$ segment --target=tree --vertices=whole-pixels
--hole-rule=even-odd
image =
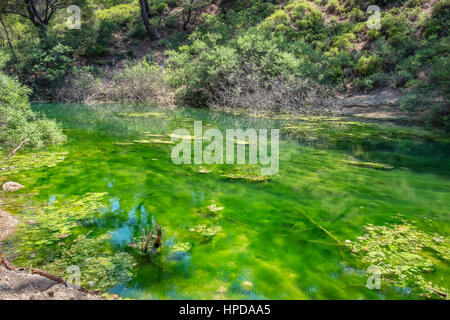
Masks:
[[[46,29],[50,21],[56,12],[58,10],[63,8],[67,5],[66,0],[4,0],[0,6],[0,13],[7,14],[15,14],[20,16],[32,22],[35,27],[39,29]]]
[[[10,39],[8,30],[7,29],[6,25],[3,20],[2,17],[1,13],[0,16],[0,23],[2,27],[5,34],[6,39],[9,45],[11,52],[14,58],[16,55],[14,49],[12,45],[12,43]]]
[[[141,15],[145,27],[152,40],[154,40],[158,39],[158,37],[156,33],[151,26],[149,20],[150,16],[151,16],[149,7],[148,0],[139,0],[139,3],[141,11]]]
[[[183,15],[184,17],[183,30],[187,31],[187,27],[191,20],[193,11],[202,11],[207,5],[211,3],[211,1],[209,0],[184,0],[183,3]]]

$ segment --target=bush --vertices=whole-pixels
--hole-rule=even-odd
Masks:
[[[356,70],[359,74],[363,76],[367,76],[372,74],[380,70],[381,62],[381,60],[378,56],[374,55],[368,56],[362,55],[358,61],[356,66]]]
[[[143,24],[139,24],[135,24],[134,27],[132,34],[131,32],[131,37],[142,40],[147,36],[147,32]]]
[[[424,32],[427,37],[433,35],[448,36],[448,31],[450,28],[450,0],[440,0],[434,7],[432,11],[432,15]]]
[[[25,147],[40,148],[55,143],[60,142],[64,140],[64,136],[59,128],[54,121],[43,119],[39,119],[35,113],[31,109],[28,100],[29,89],[19,84],[19,82],[7,76],[0,72],[0,149],[8,150],[16,146],[27,137],[31,141],[25,145]]]
[[[175,29],[178,25],[178,17],[175,15],[170,15],[166,20],[164,26],[168,29]]]
[[[122,27],[133,21],[137,20],[139,17],[140,8],[137,5],[123,4],[107,9],[99,10],[95,12],[97,20],[102,21],[107,21],[116,25]]]
[[[350,19],[351,19],[355,21],[363,21],[365,20],[365,16],[363,12],[358,8],[356,7],[352,9],[349,14]]]
[[[163,78],[163,72],[159,66],[148,59],[144,59],[141,63],[130,63],[123,69],[115,71],[105,71],[99,76],[95,74],[94,70],[87,68],[75,69],[73,73],[67,77],[60,89],[57,99],[60,101],[75,101],[89,103],[98,101],[107,102],[145,102],[168,106],[172,106],[172,94],[168,89]]]
[[[226,109],[245,110],[254,113],[259,113],[263,112],[279,114],[320,114],[334,111],[330,102],[331,92],[327,87],[321,86],[316,83],[302,79],[291,79],[282,76],[274,78],[267,79],[260,73],[249,65],[240,67],[238,71],[233,73],[227,77],[226,81],[221,81],[214,90],[212,106],[215,108]]]
[[[348,51],[352,49],[353,47],[353,43],[356,39],[356,38],[355,34],[351,33],[345,33],[334,38],[334,46],[341,50]]]
[[[323,21],[323,17],[321,11],[316,8],[309,2],[301,0],[297,0],[287,6],[285,10],[290,13],[293,22],[299,29],[308,30],[313,30],[317,31],[321,29]]]

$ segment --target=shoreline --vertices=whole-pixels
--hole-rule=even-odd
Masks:
[[[22,268],[17,269],[4,261],[0,250],[0,300],[105,300],[99,295],[83,292],[78,289],[69,287],[63,284],[40,275],[30,273],[30,271]],[[0,242],[5,240],[14,233],[16,227],[20,224],[20,220],[12,214],[0,209]],[[2,204],[0,199],[0,205]]]

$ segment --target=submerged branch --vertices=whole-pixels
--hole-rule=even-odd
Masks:
[[[3,253],[0,253],[0,265],[3,264],[6,268],[7,269],[13,271],[15,270],[15,267],[4,257]]]
[[[1,164],[2,165],[3,165],[11,158],[15,155],[15,153],[21,149],[25,143],[29,142],[29,139],[27,138],[21,142],[17,147],[12,150]]]

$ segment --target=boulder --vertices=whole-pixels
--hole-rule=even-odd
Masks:
[[[18,183],[11,181],[7,181],[9,182],[5,182],[2,186],[2,190],[8,192],[13,192],[18,190],[22,188],[24,188],[24,186]]]

